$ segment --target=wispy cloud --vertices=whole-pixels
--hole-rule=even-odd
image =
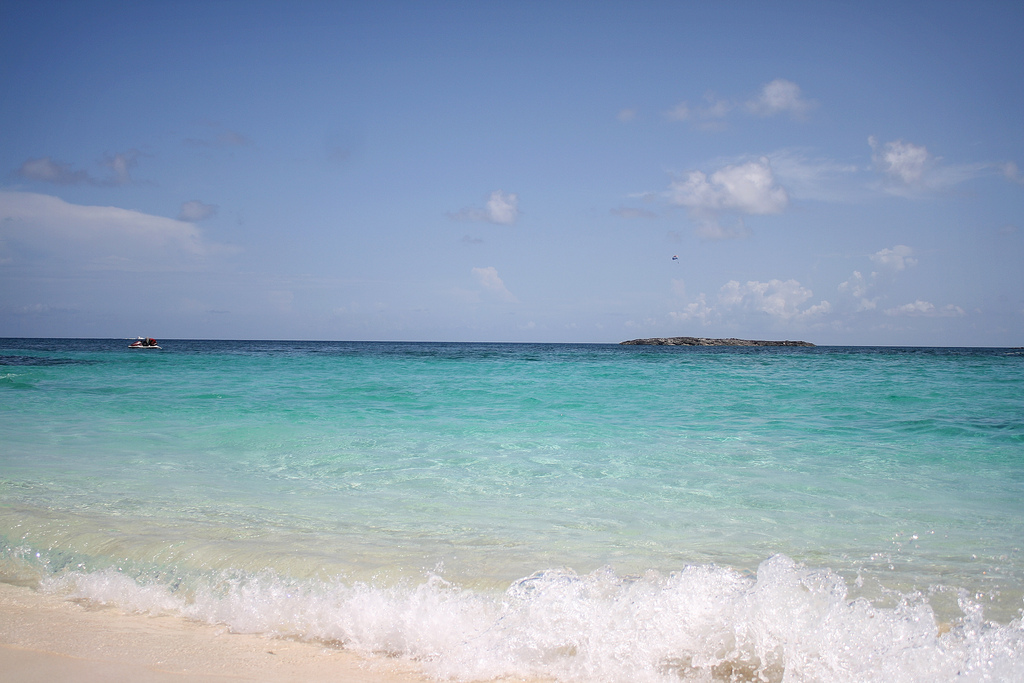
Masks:
[[[949,164],[933,154],[924,146],[902,140],[881,143],[873,136],[867,140],[872,151],[871,165],[827,158],[801,148],[782,149],[764,155],[758,169],[749,166],[752,162],[741,159],[726,163],[723,169],[744,167],[766,180],[769,169],[775,187],[785,193],[789,201],[863,202],[883,196],[898,196],[910,199],[942,194],[967,181],[988,176],[1001,175],[1011,182],[1024,185],[1024,179],[1013,162],[990,163],[984,162]],[[686,191],[688,206],[698,206],[707,212],[717,201],[721,212],[731,203],[736,213],[759,213],[740,210],[741,206],[753,207],[759,204],[728,198],[730,193],[709,191],[708,185],[714,185],[714,175],[705,180],[691,171],[684,179],[673,182],[673,191]],[[762,206],[782,206],[779,195],[764,195]],[[706,198],[702,201],[697,200],[697,190],[703,190]],[[770,187],[761,183],[760,188]]]
[[[30,159],[24,162],[20,168],[15,171],[15,175],[28,180],[42,181],[60,185],[88,184],[92,179],[85,170],[75,170],[71,165],[55,160],[50,157],[43,157],[36,159]]]
[[[622,218],[631,219],[639,218],[648,219],[653,219],[659,217],[656,213],[642,208],[626,207],[617,207],[609,210],[611,214],[615,215]]]
[[[137,165],[137,159],[140,155],[140,151],[132,149],[126,152],[105,157],[103,164],[112,170],[113,174],[109,182],[114,185],[127,185],[133,182],[130,171]]]
[[[704,98],[706,105],[697,109],[697,112],[700,118],[706,120],[718,120],[723,119],[736,107],[733,103],[726,99],[720,98],[713,93],[706,93]]]
[[[998,166],[1005,178],[1011,182],[1024,186],[1024,178],[1021,174],[1017,164],[1014,162],[1004,162]]]
[[[965,311],[958,306],[951,304],[938,308],[929,302],[918,299],[916,301],[885,310],[884,313],[889,316],[930,317],[959,317],[965,315]]]
[[[949,164],[931,154],[925,146],[902,140],[881,143],[873,136],[867,139],[872,150],[871,165],[860,164],[817,156],[805,149],[782,149],[754,159],[750,157],[718,161],[718,169],[709,173],[696,169],[685,172],[670,183],[668,190],[661,193],[649,192],[639,196],[645,199],[660,199],[676,206],[686,207],[698,235],[703,239],[722,240],[747,237],[750,233],[744,221],[745,217],[783,213],[793,201],[864,202],[887,195],[895,195],[910,199],[940,194],[973,179],[1000,174],[1012,182],[1024,185],[1019,169],[1013,162]]]
[[[886,195],[911,199],[939,195],[971,180],[988,176],[1001,175],[1011,182],[1024,185],[1016,165],[1011,162],[994,163],[980,162],[952,164],[933,154],[925,146],[899,139],[883,143],[870,136],[867,141],[871,149],[871,165],[825,158],[803,149],[785,149],[767,154],[777,179],[789,191],[791,199],[836,202],[861,202]]]
[[[519,300],[509,291],[493,266],[488,267],[477,267],[472,269],[472,274],[477,280],[479,285],[485,290],[503,301],[515,303]]]
[[[666,118],[673,121],[686,121],[690,116],[690,109],[687,103],[684,101],[677,104],[665,113]]]
[[[255,145],[249,137],[218,122],[212,121],[202,121],[201,125],[209,130],[209,134],[198,137],[191,137],[185,138],[184,142],[187,146],[196,147],[229,148],[247,147]]]
[[[687,101],[680,101],[664,113],[665,119],[675,122],[684,122],[689,121],[694,126],[701,130],[712,131],[722,130],[726,128],[725,120],[728,115],[735,107],[733,103],[710,92],[704,95],[704,105],[691,106]]]
[[[14,172],[15,176],[28,180],[61,185],[86,185],[102,187],[124,186],[134,183],[130,170],[137,165],[137,158],[143,154],[137,150],[133,149],[126,152],[106,156],[101,163],[112,172],[106,177],[96,177],[82,169],[76,169],[70,164],[56,160],[49,156],[27,160]]]
[[[217,205],[204,203],[198,200],[193,200],[182,203],[178,218],[179,221],[195,222],[201,221],[216,214],[219,208]]]
[[[686,100],[680,101],[664,113],[666,119],[677,122],[689,122],[698,129],[709,131],[724,130],[727,126],[727,120],[733,112],[739,111],[758,117],[770,117],[781,114],[788,114],[794,120],[804,120],[817,105],[815,101],[804,97],[799,86],[795,83],[786,79],[778,78],[763,85],[755,96],[745,101],[723,97],[713,92],[707,92],[703,97],[703,105],[692,105]]]
[[[993,164],[985,163],[959,164],[943,164],[941,158],[931,154],[926,147],[902,140],[881,143],[872,135],[867,141],[872,149],[872,161],[883,179],[880,189],[886,193],[909,197],[941,192],[961,183],[992,172]]]
[[[632,121],[636,118],[637,114],[637,110],[634,108],[624,108],[619,111],[617,115],[617,119],[621,122],[625,122],[624,123]]]
[[[878,269],[866,276],[859,270],[854,270],[851,276],[837,287],[841,294],[848,294],[855,299],[855,312],[862,312],[876,309],[880,300],[886,296],[885,289],[895,281],[896,274],[917,265],[918,261],[913,255],[913,249],[906,245],[896,245],[890,248],[884,248],[870,255],[869,259]]]
[[[913,256],[913,249],[905,245],[895,245],[894,247],[881,249],[869,257],[878,269],[866,276],[856,269],[849,278],[838,286],[839,293],[851,295],[856,303],[853,312],[860,314],[878,309],[879,303],[887,297],[887,291],[896,278],[898,274],[917,265],[918,259]],[[913,302],[888,308],[883,311],[884,315],[891,317],[958,317],[966,314],[961,307],[951,304],[940,307],[921,299],[917,299]]]
[[[871,298],[867,296],[873,284],[873,278],[869,279],[864,276],[860,271],[855,270],[849,279],[845,281],[838,286],[838,291],[842,293],[850,293],[857,301],[855,309],[858,312],[872,310],[877,307],[878,297]]]
[[[792,200],[833,201],[843,202],[863,199],[868,193],[862,188],[864,168],[856,164],[813,155],[805,149],[784,149],[766,155],[770,160],[772,169],[778,182],[785,186]]]
[[[484,208],[472,207],[464,208],[457,212],[447,214],[455,220],[482,221],[502,225],[513,225],[519,216],[518,197],[515,193],[506,193],[501,190],[495,190],[490,195]]]

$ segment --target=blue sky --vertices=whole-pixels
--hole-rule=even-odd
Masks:
[[[604,342],[673,335],[809,340],[821,344],[1020,346],[1024,343],[1024,5],[1018,2],[792,3],[721,2],[57,2],[0,1],[0,336]]]

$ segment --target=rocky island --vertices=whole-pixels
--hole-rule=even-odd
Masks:
[[[692,337],[669,337],[667,338],[659,338],[637,339],[619,342],[623,345],[667,345],[690,346],[780,346],[803,347],[815,347],[812,343],[804,341],[778,341],[748,340],[732,338],[719,339]]]

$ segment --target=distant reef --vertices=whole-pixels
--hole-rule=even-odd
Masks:
[[[802,347],[815,347],[812,343],[804,341],[778,341],[748,340],[732,338],[719,339],[692,337],[670,337],[668,338],[657,338],[637,339],[619,342],[623,345],[659,345],[682,346],[779,346]]]

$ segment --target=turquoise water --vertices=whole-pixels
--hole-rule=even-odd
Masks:
[[[567,680],[869,680],[1024,679],[1024,351],[1008,349],[800,348],[707,348],[582,345],[162,341],[163,350],[128,350],[126,340],[5,340],[0,351],[0,578],[78,597],[220,623],[242,630],[328,641],[366,652],[417,659],[432,674],[465,679],[539,675]]]

